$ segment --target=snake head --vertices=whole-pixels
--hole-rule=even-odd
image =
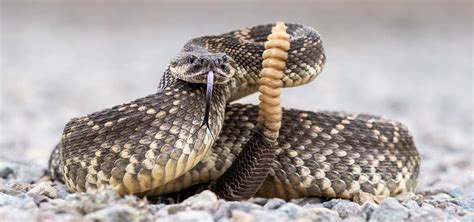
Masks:
[[[170,61],[170,70],[172,75],[181,80],[192,83],[198,83],[207,84],[207,76],[210,71],[214,72],[215,80],[214,84],[222,84],[227,82],[231,79],[235,72],[235,61],[230,57],[223,53],[197,52],[182,52]]]

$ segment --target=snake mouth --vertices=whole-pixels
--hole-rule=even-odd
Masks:
[[[213,72],[214,78],[214,84],[222,84],[226,83],[231,79],[232,75],[230,75],[218,69],[211,69],[204,71],[188,76],[185,81],[187,81],[197,83],[208,84],[208,76],[210,72]]]

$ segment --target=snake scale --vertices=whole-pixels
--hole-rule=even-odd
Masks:
[[[78,118],[74,118],[67,123],[60,142],[51,154],[50,169],[53,178],[64,181],[72,191],[82,191],[109,186],[116,188],[119,193],[152,196],[182,191],[193,186],[218,181],[239,155],[245,146],[255,142],[251,137],[256,133],[258,107],[254,105],[229,103],[257,91],[265,40],[271,32],[272,25],[263,25],[242,29],[215,36],[206,36],[189,40],[178,55],[172,59],[159,84],[158,92],[139,99]],[[390,196],[416,189],[420,159],[411,135],[405,126],[398,122],[371,115],[340,112],[315,112],[292,109],[284,109],[278,140],[273,145],[275,156],[269,163],[269,168],[255,194],[264,197],[276,197],[287,199],[314,196],[352,199],[359,192]],[[326,59],[319,34],[312,27],[287,23],[290,47],[282,80],[282,87],[292,87],[308,83],[315,79],[322,70]],[[210,70],[214,71],[216,77],[207,127],[201,127],[205,117],[206,74]],[[236,166],[233,170],[239,175],[246,174]],[[225,187],[229,189],[237,189],[239,185]],[[256,158],[246,153],[247,159]]]

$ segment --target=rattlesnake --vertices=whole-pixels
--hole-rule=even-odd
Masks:
[[[72,191],[83,191],[111,185],[121,193],[130,193],[152,196],[181,191],[192,186],[216,181],[229,167],[254,132],[258,111],[256,105],[228,104],[233,101],[257,91],[259,74],[262,61],[263,45],[271,31],[272,25],[260,25],[215,36],[206,36],[190,40],[168,66],[160,82],[158,92],[136,100],[69,121],[64,130],[61,141],[51,155],[50,166],[53,177],[64,181]],[[415,189],[419,170],[420,159],[412,138],[406,127],[400,123],[371,115],[340,112],[314,112],[284,108],[280,135],[275,146],[276,156],[271,162],[268,175],[256,193],[257,196],[276,197],[287,199],[311,196],[337,197],[351,199],[361,191],[377,195],[394,195]],[[326,59],[319,34],[311,27],[295,24],[287,24],[291,44],[282,81],[283,88],[305,84],[315,79],[322,70]],[[210,69],[216,72],[216,83],[207,127],[201,127],[205,114],[205,79],[202,75]]]

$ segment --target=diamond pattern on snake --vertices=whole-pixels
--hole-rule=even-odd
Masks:
[[[110,186],[116,188],[120,194],[161,195],[183,191],[191,187],[216,181],[230,167],[245,145],[256,131],[258,109],[257,105],[230,103],[257,91],[259,75],[262,68],[264,46],[273,24],[245,28],[218,35],[198,37],[187,42],[180,53],[172,58],[158,86],[158,91],[142,98],[70,120],[66,125],[60,142],[52,153],[50,160],[50,170],[54,179],[63,181],[73,191],[79,192]],[[392,196],[415,189],[419,172],[420,158],[408,129],[399,122],[372,115],[343,112],[317,112],[284,108],[279,136],[275,144],[276,156],[271,162],[269,172],[254,195],[265,197],[276,197],[287,199],[314,196],[353,199],[357,193],[364,192],[376,195]],[[326,58],[320,36],[312,27],[296,24],[286,24],[290,45],[281,87],[295,87],[312,82],[323,70]],[[212,98],[205,100],[207,79],[209,71],[213,71],[214,81]],[[212,104],[206,115],[206,103]],[[208,120],[206,125],[201,125],[207,114]]]

